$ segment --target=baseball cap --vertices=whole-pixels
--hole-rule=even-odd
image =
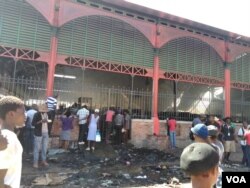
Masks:
[[[217,136],[218,132],[218,128],[217,127],[213,125],[208,125],[210,126],[207,126],[208,131],[208,135],[211,136]]]
[[[208,130],[206,126],[207,125],[202,124],[199,124],[195,125],[195,126],[191,128],[191,130],[193,133],[194,134],[204,139],[207,139],[208,135]]]
[[[95,109],[94,111],[95,113],[99,113],[99,109]]]
[[[184,149],[181,155],[180,162],[180,166],[183,171],[190,175],[197,175],[201,173],[205,172],[214,167],[219,163],[219,155],[217,151],[210,145],[205,143],[194,143],[184,148]]]

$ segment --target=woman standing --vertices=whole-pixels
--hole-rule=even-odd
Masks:
[[[73,124],[74,116],[71,115],[70,109],[67,109],[67,110],[64,115],[61,116],[60,119],[62,123],[62,129],[60,137],[60,145],[63,149],[67,150],[68,148],[70,139],[71,131],[73,128]]]
[[[99,129],[99,109],[95,109],[94,114],[92,114],[90,115],[89,128],[87,140],[88,140],[88,148],[87,146],[86,150],[90,150],[91,147],[92,151],[96,150],[95,149],[96,135],[97,129]]]
[[[34,126],[35,127],[34,132],[34,153],[33,151],[34,161],[33,166],[34,168],[38,168],[39,154],[40,149],[41,151],[42,165],[47,166],[48,166],[48,164],[46,160],[47,148],[49,140],[49,136],[51,131],[52,126],[52,122],[51,117],[48,113],[47,105],[45,104],[38,106],[38,111],[34,116],[32,122],[32,126]]]

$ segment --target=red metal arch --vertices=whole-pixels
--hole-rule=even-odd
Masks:
[[[133,18],[131,18],[121,15],[116,14],[95,8],[82,5],[72,2],[64,0],[42,0],[44,1],[36,0],[26,0],[27,2],[33,6],[36,10],[40,12],[45,19],[53,26],[60,27],[69,22],[80,17],[90,16],[97,15],[110,17],[118,19],[123,21],[127,23],[138,30],[139,31],[146,37],[153,47],[155,44],[155,24],[144,21],[137,20]],[[56,8],[59,12],[58,23],[56,26],[53,19],[55,14]]]
[[[225,60],[225,41],[213,38],[192,32],[187,31],[178,29],[179,28],[174,28],[169,26],[165,26],[159,25],[159,27],[158,32],[160,33],[159,37],[158,48],[162,48],[164,46],[169,42],[173,40],[174,40],[185,37],[189,37],[200,40],[201,41],[207,44],[213,48],[221,58],[224,62]]]
[[[40,13],[43,18],[51,25],[53,25],[54,10],[55,4],[57,0],[42,0],[44,1],[36,0],[24,0]]]
[[[81,17],[90,16],[94,16],[98,15],[103,16],[115,18],[119,20],[123,21],[135,28],[143,34],[151,44],[153,46],[155,46],[155,24],[144,21],[138,20],[121,15],[116,14],[95,8],[77,4],[69,1],[62,0],[60,4],[59,20],[58,25],[60,27],[69,22],[73,20]]]
[[[237,45],[238,44],[229,43],[228,45],[229,51],[228,58],[228,62],[232,62],[231,63],[238,57],[245,53],[246,53],[250,54],[250,49],[249,47]]]

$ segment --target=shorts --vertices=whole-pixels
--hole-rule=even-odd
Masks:
[[[236,150],[235,141],[225,141],[224,146],[225,152],[236,152]]]

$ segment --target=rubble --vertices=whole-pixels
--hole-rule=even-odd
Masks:
[[[69,152],[54,152],[59,150],[54,150],[53,154],[48,156],[49,168],[40,168],[37,170],[32,169],[32,156],[24,156],[23,164],[22,185],[23,187],[50,186],[52,185],[60,187],[135,187],[151,186],[168,187],[175,186],[177,187],[181,184],[189,182],[190,178],[185,175],[181,170],[179,166],[179,155],[182,150],[180,149],[172,153],[155,150],[145,149],[146,148],[137,149],[130,145],[123,145],[119,146],[111,145],[106,145],[102,143],[98,143],[94,152],[88,152],[84,150],[72,150]],[[230,165],[224,165],[224,168],[230,171],[234,171],[236,168],[241,169],[237,163]]]
[[[32,185],[61,185],[63,184],[65,179],[69,177],[68,176],[60,173],[59,174],[55,173],[46,173],[45,176],[38,177],[33,180]]]

